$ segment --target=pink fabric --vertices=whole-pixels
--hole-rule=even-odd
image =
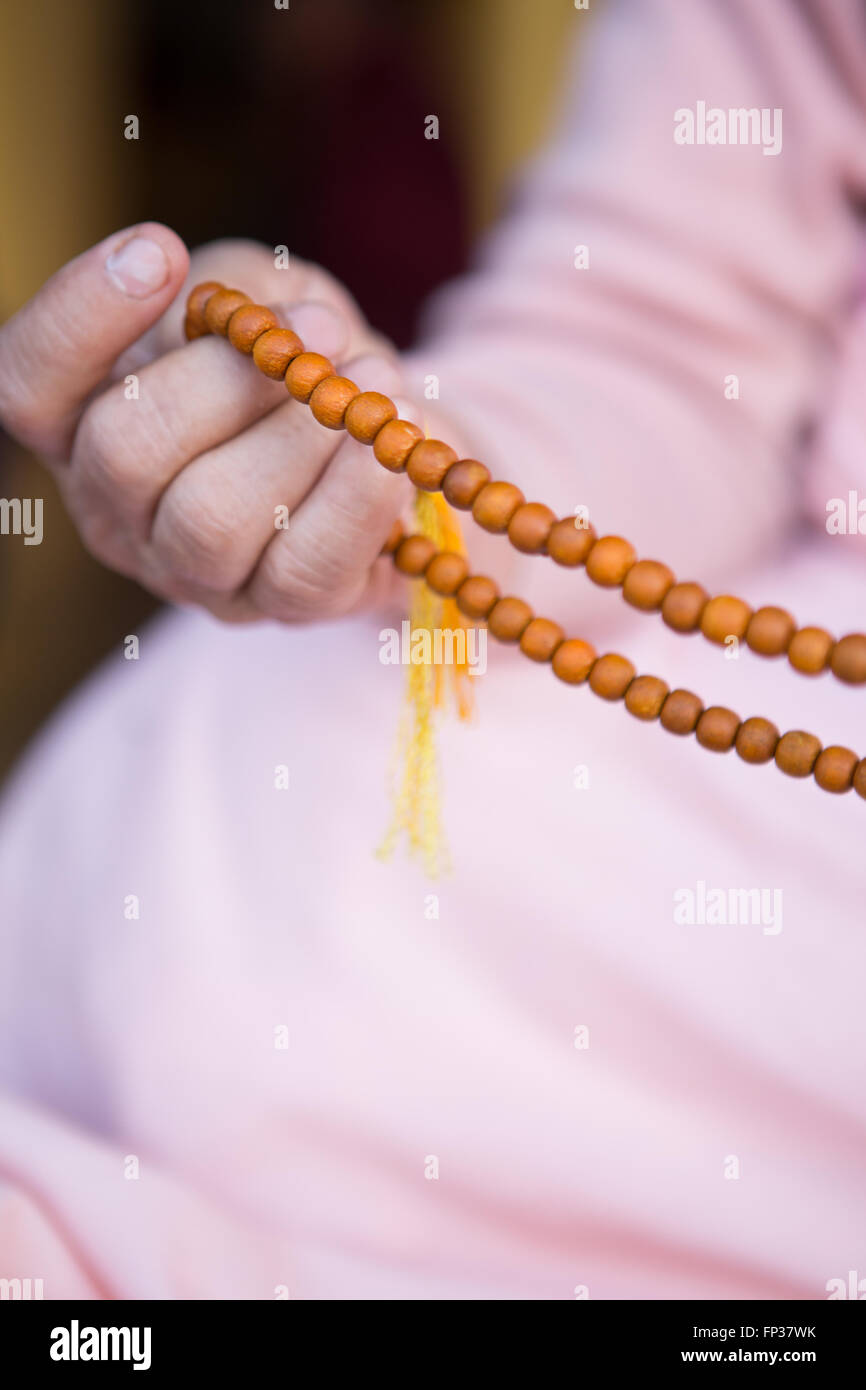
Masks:
[[[492,645],[476,726],[442,725],[441,759],[455,876],[433,886],[403,857],[384,867],[371,854],[389,812],[384,787],[404,672],[378,663],[380,628],[400,623],[397,609],[318,628],[229,630],[200,615],[173,613],[144,634],[139,663],[114,658],[40,739],[8,791],[0,831],[0,1078],[0,1277],[44,1277],[47,1297],[543,1298],[826,1297],[827,1281],[862,1267],[866,1145],[862,989],[864,961],[862,805],[672,739]],[[473,452],[563,513],[586,503],[595,522],[691,576],[843,631],[863,629],[863,537],[827,537],[824,502],[866,482],[862,428],[862,238],[853,203],[866,192],[866,50],[858,3],[641,2],[608,5],[582,58],[582,93],[467,281],[442,293],[409,373],[440,376],[440,407]],[[808,683],[781,665],[687,641],[549,562],[522,559],[472,530],[470,552],[553,617],[715,702],[866,751],[862,697],[827,678]],[[784,149],[676,147],[672,112],[697,102],[784,108]],[[713,887],[782,889],[782,928],[676,924],[673,895],[702,881]],[[590,270],[572,268],[575,244],[590,246]],[[724,376],[739,375],[740,400],[725,400]],[[274,789],[275,765],[290,767],[289,791]],[[128,894],[140,897],[140,920],[123,917]]]

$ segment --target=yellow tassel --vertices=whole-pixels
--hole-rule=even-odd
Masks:
[[[429,632],[431,654],[435,630],[454,630],[454,637],[446,650],[464,653],[464,659],[453,664],[413,663],[407,664],[406,705],[401,718],[395,751],[395,762],[402,765],[402,776],[395,776],[394,811],[387,833],[377,853],[380,858],[389,859],[399,838],[405,833],[411,853],[419,854],[428,875],[434,878],[450,866],[441,815],[435,731],[435,711],[444,705],[447,689],[451,687],[460,719],[469,719],[473,708],[464,630],[462,644],[457,644],[456,633],[466,626],[454,599],[441,599],[420,580],[412,581],[410,608],[410,639],[420,629]],[[466,553],[459,523],[441,494],[417,491],[414,504],[417,530],[431,539],[438,548]]]

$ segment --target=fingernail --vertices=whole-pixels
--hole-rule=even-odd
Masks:
[[[166,283],[169,273],[169,264],[163,249],[156,241],[141,237],[134,237],[112,253],[106,261],[105,267],[111,281],[126,294],[134,298],[143,299],[156,292]]]

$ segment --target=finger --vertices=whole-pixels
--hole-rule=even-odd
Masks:
[[[139,373],[137,397],[131,399],[122,384],[111,387],[91,403],[75,436],[67,485],[69,503],[90,545],[96,547],[105,533],[118,526],[144,543],[162,492],[191,459],[234,436],[287,400],[285,388],[252,369],[248,360],[228,350],[221,339],[201,338],[159,359]]]
[[[410,489],[406,477],[388,472],[377,464],[369,448],[348,437],[340,445],[318,483],[295,511],[288,531],[278,533],[270,541],[248,587],[249,596],[265,615],[285,621],[300,621],[343,613],[355,605],[368,585],[370,571],[393,524],[407,503]],[[392,365],[384,363],[377,373],[378,389],[394,394],[394,378]],[[359,364],[352,363],[354,370],[360,372]]]
[[[364,329],[365,321],[357,303],[341,283],[317,265],[292,257],[287,268],[275,268],[273,252],[264,247],[246,241],[225,241],[210,244],[194,253],[183,292],[140,344],[153,358],[172,349],[183,341],[183,324],[186,296],[195,285],[208,280],[214,280],[245,292],[255,302],[265,305],[278,313],[307,302],[326,304],[346,323],[352,332],[359,333]],[[323,351],[311,340],[307,345],[312,350]]]
[[[145,332],[165,311],[181,287],[189,263],[186,248],[174,232],[158,223],[145,223],[114,234],[65,266],[0,330],[0,416],[9,431],[29,447],[52,458],[65,457],[83,402],[105,377],[118,355]]]
[[[227,594],[244,587],[274,534],[291,525],[291,517],[319,480],[339,446],[343,437],[319,424],[307,408],[287,398],[286,402],[240,435],[199,456],[181,470],[159,500],[147,548],[148,557],[158,571],[188,585],[190,592],[204,589]],[[356,362],[360,389],[376,389],[379,381],[400,384],[397,367],[370,356]]]

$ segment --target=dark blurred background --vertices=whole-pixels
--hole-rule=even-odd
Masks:
[[[465,267],[475,239],[506,198],[511,173],[545,133],[566,42],[575,29],[573,0],[530,0],[511,0],[290,0],[289,10],[276,10],[272,0],[148,0],[144,5],[120,0],[6,0],[0,13],[0,315],[5,320],[63,262],[117,228],[147,217],[170,223],[191,246],[222,236],[250,237],[321,263],[347,284],[372,322],[402,346],[411,342],[420,306],[432,288]],[[0,497],[44,497],[44,543],[26,548],[21,537],[0,535],[0,776],[63,695],[156,606],[137,586],[107,572],[82,550],[45,471],[0,435]],[[140,140],[124,139],[124,117],[139,116]],[[425,117],[439,117],[440,139],[424,139]]]

